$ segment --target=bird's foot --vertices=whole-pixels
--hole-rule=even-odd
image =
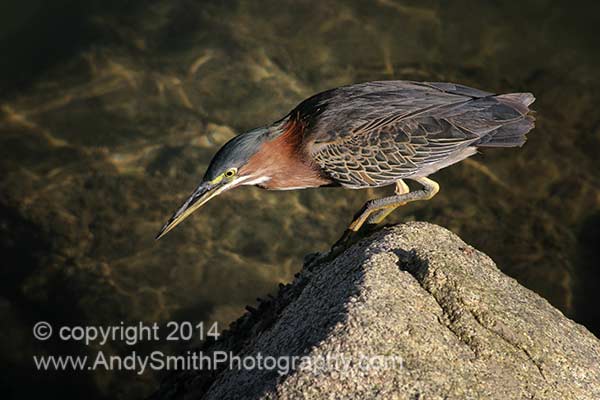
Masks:
[[[377,224],[364,223],[360,230],[356,231],[351,229],[347,229],[340,238],[331,248],[330,253],[337,255],[344,251],[362,239],[370,235],[377,228]]]
[[[380,225],[367,223],[358,231],[354,231],[350,229],[347,229],[331,248],[328,252],[320,253],[312,253],[305,257],[304,262],[305,266],[310,268],[323,263],[331,261],[346,250],[381,227]]]

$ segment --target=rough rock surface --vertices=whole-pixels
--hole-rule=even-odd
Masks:
[[[205,344],[201,350],[205,353],[217,350],[231,351],[242,356],[306,356],[315,362],[342,358],[352,364],[346,369],[321,363],[318,370],[303,367],[282,376],[274,369],[253,370],[223,369],[213,371],[179,373],[168,377],[154,397],[164,399],[193,398],[216,399],[265,398],[455,399],[600,399],[600,341],[583,327],[566,318],[545,300],[501,272],[490,258],[466,244],[447,229],[425,223],[409,223],[382,230],[356,244],[330,262],[306,265],[291,285],[282,286],[278,295],[240,318],[219,341]],[[368,369],[364,356],[387,356],[385,365],[372,360]]]

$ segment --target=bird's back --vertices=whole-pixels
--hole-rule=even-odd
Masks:
[[[425,176],[472,155],[478,146],[521,146],[525,141],[525,134],[533,128],[533,119],[529,114],[529,105],[535,100],[530,93],[518,93],[498,95],[452,83],[422,83],[403,81],[380,81],[347,86],[320,93],[302,102],[289,114],[289,118],[301,123],[304,127],[303,138],[305,150],[324,172],[337,182],[348,187],[384,186],[403,178]]]

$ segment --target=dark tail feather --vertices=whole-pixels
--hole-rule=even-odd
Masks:
[[[532,104],[535,100],[534,94],[530,93],[512,93],[508,94],[500,95],[494,97],[502,103],[513,107],[522,114],[527,114],[529,110],[528,106]]]
[[[510,107],[519,112],[522,116],[521,118],[503,125],[481,137],[475,146],[488,147],[519,147],[523,145],[527,139],[526,135],[534,126],[535,118],[531,115],[527,115],[530,111],[528,106],[535,101],[535,97],[530,93],[512,93],[494,97],[500,102]]]

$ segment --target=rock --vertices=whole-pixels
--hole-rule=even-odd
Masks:
[[[415,222],[384,229],[359,242],[331,261],[305,266],[291,285],[283,285],[275,298],[261,301],[258,307],[235,322],[219,341],[204,344],[199,350],[205,355],[217,351],[225,351],[241,357],[253,356],[257,366],[259,354],[264,361],[262,369],[221,368],[211,371],[177,372],[166,378],[153,399],[201,398],[206,399],[274,398],[283,399],[318,398],[404,399],[600,399],[600,341],[583,327],[568,319],[545,300],[501,272],[490,258],[466,244],[454,234],[443,228],[426,223]],[[302,358],[295,371],[285,371],[285,359],[292,363],[292,357]],[[267,365],[268,356],[278,358],[279,366]]]

